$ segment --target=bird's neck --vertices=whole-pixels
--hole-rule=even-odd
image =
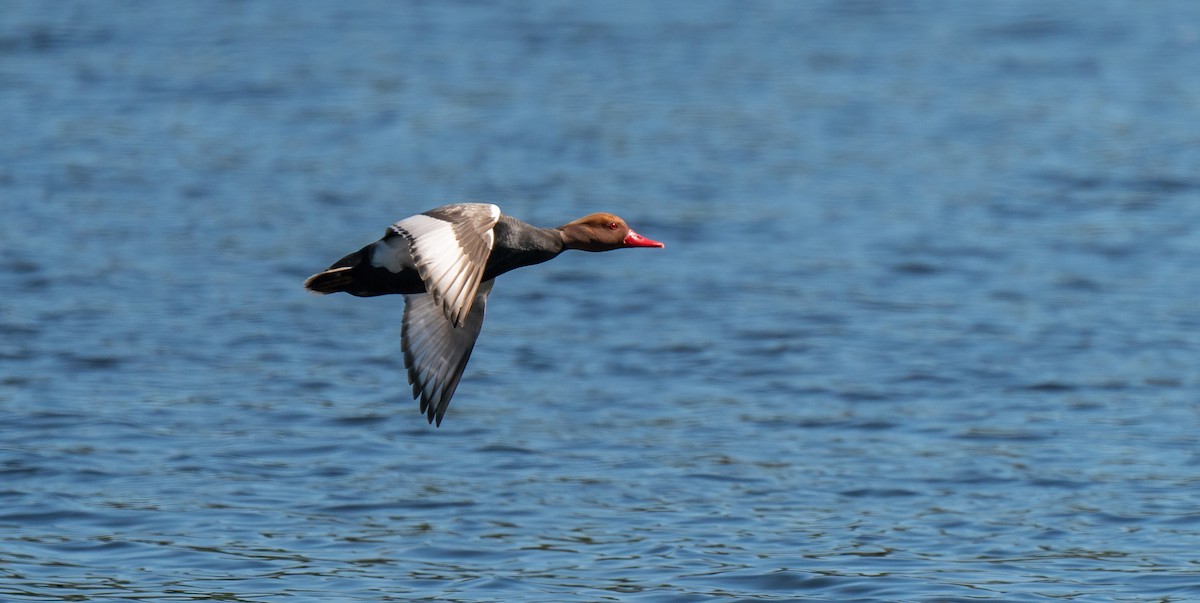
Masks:
[[[539,228],[507,216],[502,216],[494,228],[493,249],[483,279],[487,280],[514,269],[544,262],[555,257],[567,248],[561,230],[556,228]]]

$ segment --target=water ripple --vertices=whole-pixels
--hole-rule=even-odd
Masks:
[[[0,247],[0,600],[603,601],[1190,600],[1197,592],[1196,434],[1197,194],[1195,5],[1167,0],[1132,11],[1089,2],[929,3],[417,3],[400,10],[377,3],[100,4],[12,1],[0,21],[0,202],[5,208]],[[551,226],[595,210],[615,211],[668,246],[662,253],[574,254],[505,276],[489,303],[487,324],[443,427],[428,427],[410,397],[398,348],[402,299],[308,296],[298,282],[402,216],[454,200],[492,201],[528,221]]]

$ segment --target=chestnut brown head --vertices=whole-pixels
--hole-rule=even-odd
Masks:
[[[596,252],[629,247],[666,247],[663,243],[649,239],[633,231],[620,217],[607,213],[594,213],[569,223],[561,227],[565,248]]]

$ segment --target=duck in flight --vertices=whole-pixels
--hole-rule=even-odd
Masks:
[[[619,217],[606,213],[594,213],[557,228],[538,228],[504,214],[493,204],[467,203],[442,206],[401,220],[391,225],[382,238],[338,260],[327,269],[306,279],[304,287],[320,294],[343,292],[363,297],[391,294],[405,295],[401,340],[404,362],[413,393],[430,423],[440,424],[460,380],[482,326],[486,302],[496,277],[513,269],[545,262],[570,249],[596,252],[624,248],[646,247],[661,248],[665,245],[636,233]]]

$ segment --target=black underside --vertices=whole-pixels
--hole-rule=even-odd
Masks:
[[[367,297],[391,294],[413,294],[425,292],[425,286],[416,270],[406,270],[398,274],[381,267],[373,266],[370,262],[370,245],[350,254],[330,266],[328,270],[345,267],[352,267],[348,273],[349,281],[340,290],[356,296]]]

